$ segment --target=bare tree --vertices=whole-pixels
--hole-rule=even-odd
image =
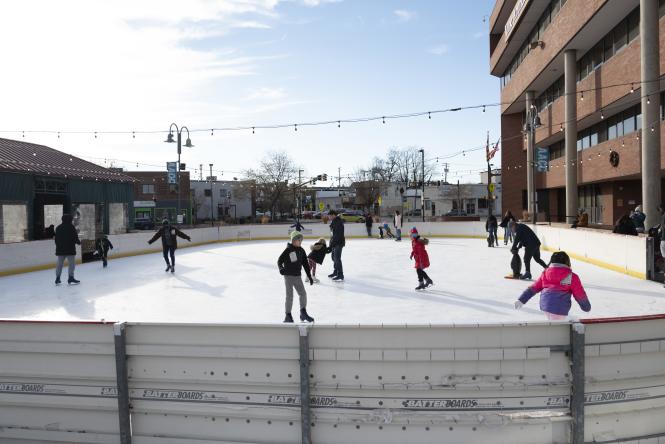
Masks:
[[[271,212],[271,219],[275,219],[276,209],[281,209],[288,208],[289,204],[289,200],[287,191],[289,190],[289,182],[293,181],[297,175],[297,168],[292,160],[284,150],[277,152],[270,152],[260,161],[258,170],[251,169],[245,172],[247,178],[254,181],[256,185],[257,201],[258,206],[264,210],[269,209]]]

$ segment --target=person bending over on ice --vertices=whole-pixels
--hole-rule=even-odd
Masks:
[[[313,318],[309,316],[306,310],[307,298],[306,291],[301,276],[301,268],[304,268],[308,280],[311,286],[314,282],[310,273],[310,269],[305,251],[301,246],[303,238],[302,234],[297,231],[293,231],[290,235],[291,242],[287,244],[286,248],[279,257],[277,263],[280,274],[284,276],[284,280],[286,289],[285,318],[283,322],[288,323],[294,323],[291,312],[293,301],[293,291],[294,286],[300,298],[300,321],[313,322]]]
[[[167,265],[166,272],[170,271],[174,274],[175,258],[175,251],[177,248],[177,237],[180,237],[191,242],[191,238],[186,234],[171,225],[168,219],[164,219],[162,226],[147,243],[151,244],[161,237],[163,250],[163,256]],[[170,257],[170,263],[169,260],[169,255]]]
[[[308,256],[308,264],[310,268],[312,278],[315,283],[319,283],[319,281],[316,277],[316,272],[317,264],[321,265],[326,255],[326,254],[330,252],[326,244],[325,239],[321,238],[316,242],[310,246],[311,253]]]
[[[571,308],[571,293],[583,311],[587,312],[591,311],[591,306],[578,275],[572,272],[570,259],[566,252],[560,251],[552,255],[550,265],[541,275],[535,283],[525,290],[515,304],[515,308],[519,309],[531,299],[536,293],[541,292],[540,301],[540,308],[547,316],[549,320],[560,320],[565,319]]]
[[[425,246],[429,243],[428,239],[420,237],[416,228],[414,226],[411,230],[410,234],[412,241],[412,246],[411,259],[415,259],[415,266],[417,273],[419,284],[416,290],[421,290],[433,285],[433,282],[424,270],[430,266],[429,259]]]
[[[547,264],[540,258],[540,247],[541,243],[535,233],[526,224],[516,223],[513,226],[514,241],[512,246],[511,251],[518,250],[523,246],[525,250],[524,255],[525,274],[520,278],[527,280],[532,278],[530,270],[531,257],[544,268],[547,268]]]
[[[389,239],[391,239],[395,238],[395,236],[392,232],[388,224],[384,222],[383,227],[383,231],[385,232],[385,236]]]

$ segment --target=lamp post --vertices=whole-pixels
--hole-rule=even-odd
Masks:
[[[421,171],[422,185],[422,189],[421,194],[422,192],[421,201],[421,206],[422,222],[425,222],[425,178],[424,161],[425,163],[424,154],[424,149],[420,149],[419,151],[421,154]]]
[[[209,164],[210,172],[210,192],[211,212],[211,226],[214,226],[214,211],[213,206],[214,208],[213,197],[213,177],[212,170],[213,164],[211,163]]]
[[[526,117],[526,122],[524,126],[524,132],[527,137],[527,198],[528,212],[530,213],[532,223],[535,224],[537,216],[537,204],[534,169],[535,169],[534,155],[535,135],[536,128],[540,127],[541,123],[536,106],[532,104],[527,108]]]
[[[189,131],[187,127],[183,126],[179,128],[175,123],[172,123],[169,128],[169,133],[167,137],[166,143],[172,143],[176,142],[173,136],[173,130],[174,126],[177,136],[177,152],[178,156],[177,175],[177,182],[176,186],[178,191],[177,208],[176,219],[176,223],[178,223],[178,217],[180,216],[181,196],[180,178],[181,164],[180,160],[181,156],[181,151],[182,145],[181,141],[182,137],[182,131],[185,130],[187,131],[187,138],[184,146],[190,148],[194,146],[191,142],[189,135]]]

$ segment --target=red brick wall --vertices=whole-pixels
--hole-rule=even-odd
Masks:
[[[526,157],[526,153],[523,149],[523,141],[521,137],[513,137],[521,134],[522,120],[522,114],[515,114],[501,115],[502,148],[501,152],[502,170],[502,207],[504,214],[506,210],[511,210],[515,216],[521,216],[522,210],[522,193],[526,188],[526,176],[525,171]],[[522,165],[522,168],[516,168],[517,165]],[[507,166],[513,166],[508,169]]]

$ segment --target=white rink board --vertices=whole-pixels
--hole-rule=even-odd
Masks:
[[[537,444],[569,442],[569,405],[571,381],[568,352],[569,324],[540,322],[514,325],[438,326],[420,325],[310,326],[309,331],[310,377],[313,443],[326,443],[480,442]],[[300,441],[299,332],[295,325],[127,324],[127,349],[134,443],[217,442],[291,443]],[[112,324],[34,323],[7,321],[0,324],[0,442],[33,442],[40,438],[49,442],[118,443],[117,401],[115,389]],[[665,379],[665,349],[662,337],[665,320],[587,325],[586,374],[586,442],[622,442],[639,436],[665,434],[663,396],[657,397]]]

